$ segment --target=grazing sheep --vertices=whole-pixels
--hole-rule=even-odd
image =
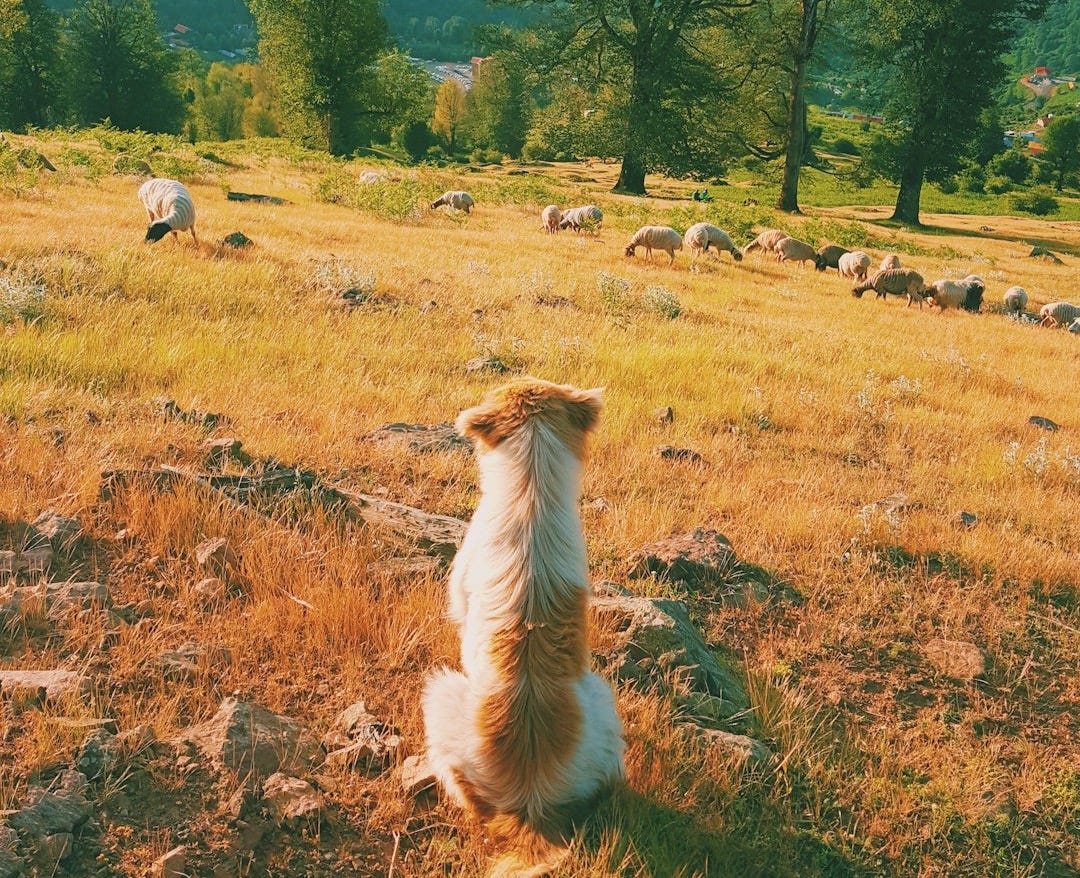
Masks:
[[[952,308],[958,308],[962,306],[968,294],[968,287],[961,282],[942,279],[934,282],[926,287],[924,297],[928,303],[939,308],[943,311]]]
[[[788,236],[786,232],[774,229],[767,229],[758,234],[756,238],[744,247],[742,252],[744,256],[752,250],[758,248],[765,252],[772,252],[775,246],[779,241]]]
[[[464,191],[458,190],[446,191],[439,199],[431,204],[431,209],[435,209],[442,205],[449,206],[451,209],[463,211],[468,214],[475,203],[471,195]]]
[[[900,296],[907,295],[909,308],[914,300],[922,307],[925,284],[921,275],[910,269],[886,269],[872,273],[865,281],[852,287],[852,294],[857,298],[861,298],[864,292],[871,289],[875,290],[877,297],[884,299],[889,294]]]
[[[1019,286],[1013,286],[1008,289],[1003,296],[1003,300],[1006,312],[1021,314],[1025,312],[1028,298],[1025,290]]]
[[[1069,333],[1075,333],[1080,334],[1080,318],[1077,318],[1068,328]]]
[[[965,297],[960,306],[963,309],[972,313],[979,313],[981,309],[982,299],[985,292],[985,282],[979,276],[971,274],[959,282],[965,289]]]
[[[193,199],[187,188],[179,181],[162,178],[155,178],[144,182],[138,191],[138,196],[147,212],[149,225],[145,237],[145,241],[156,242],[172,231],[174,240],[178,239],[177,232],[189,230],[197,247],[198,241],[195,229],[196,214]]]
[[[361,184],[368,185],[385,182],[388,182],[389,179],[388,175],[382,172],[373,170],[367,170],[359,175],[358,180]]]
[[[869,255],[861,251],[854,251],[842,255],[838,261],[838,270],[841,276],[847,278],[859,281],[865,279],[869,270],[872,261]]]
[[[893,269],[898,269],[902,267],[899,257],[895,254],[890,254],[884,257],[878,269],[882,271]]]
[[[810,244],[789,236],[783,238],[774,245],[774,251],[778,262],[794,261],[800,263],[810,261],[814,262],[816,270],[825,271],[825,264],[821,257]]]
[[[838,245],[829,245],[822,248],[817,252],[823,261],[824,267],[829,268],[829,267],[839,269],[839,262],[840,258],[850,252],[845,248]]]
[[[562,213],[557,205],[548,205],[543,210],[541,214],[542,227],[549,234],[555,234],[559,231]]]
[[[736,262],[741,261],[743,256],[728,234],[716,226],[705,222],[695,224],[689,228],[683,238],[683,242],[693,255],[694,260],[699,255],[707,252],[710,246],[714,247],[717,251],[729,251]]]
[[[573,228],[576,234],[584,228],[592,231],[594,235],[598,234],[602,226],[603,218],[603,212],[594,205],[586,205],[569,209],[563,213],[559,228]]]
[[[1064,301],[1044,305],[1039,312],[1041,326],[1068,326],[1080,317],[1080,307]]]
[[[669,264],[674,263],[675,250],[681,250],[683,245],[682,237],[673,228],[662,226],[645,226],[636,231],[628,243],[624,252],[627,257],[633,257],[637,247],[644,247],[646,251],[646,257],[650,262],[653,249],[661,250],[668,253],[670,260]]]

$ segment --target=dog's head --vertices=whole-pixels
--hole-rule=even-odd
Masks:
[[[602,387],[584,390],[567,385],[560,385],[530,377],[523,377],[490,391],[480,405],[463,411],[457,419],[456,428],[459,433],[474,440],[479,452],[490,451],[531,423],[539,424],[549,429],[570,449],[580,457],[584,450],[585,438],[596,426],[602,406]]]

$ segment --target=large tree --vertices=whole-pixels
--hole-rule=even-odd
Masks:
[[[1008,49],[1021,19],[1040,15],[1047,0],[867,0],[866,21],[874,23],[862,33],[869,61],[885,77],[885,112],[892,120],[889,138],[880,145],[879,154],[889,155],[884,163],[900,186],[893,219],[918,225],[923,182],[943,179],[955,172],[978,123],[981,112],[992,103],[994,90],[1002,82],[1006,71],[1003,56]]]
[[[1062,190],[1068,175],[1080,170],[1080,116],[1056,118],[1046,129],[1041,141],[1044,149],[1042,157],[1056,174],[1055,186],[1058,191]]]
[[[87,125],[108,119],[119,128],[174,132],[179,129],[183,111],[179,90],[173,78],[174,64],[158,33],[158,27],[149,0],[77,0],[69,21],[69,45],[68,62],[73,104],[77,120]]]
[[[58,15],[41,0],[0,0],[0,126],[18,128],[29,125],[42,127],[57,123],[62,110],[62,97],[59,49],[60,28]]]
[[[470,141],[474,144],[496,150],[515,158],[520,156],[528,130],[532,109],[528,86],[520,57],[508,52],[498,52],[481,65],[467,98],[467,116]]]
[[[357,136],[373,74],[374,64],[387,43],[387,28],[377,0],[247,0],[256,18],[260,39],[260,53],[273,76],[287,132],[301,139],[313,140],[332,153],[345,154],[358,145]]]
[[[436,91],[432,124],[432,129],[446,138],[448,151],[451,155],[455,152],[459,134],[467,111],[465,88],[454,79],[446,79]]]

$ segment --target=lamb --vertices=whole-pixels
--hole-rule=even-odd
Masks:
[[[198,243],[195,227],[196,216],[194,204],[191,194],[183,184],[175,180],[160,178],[155,178],[144,182],[138,191],[138,196],[147,212],[149,225],[144,241],[155,242],[171,232],[175,241],[180,231],[190,230],[196,247]]]
[[[594,205],[586,205],[569,209],[563,213],[559,228],[573,228],[576,233],[580,233],[581,229],[591,230],[594,235],[598,234],[602,226],[603,218],[603,212]]]
[[[668,253],[670,260],[669,264],[674,263],[675,250],[681,250],[683,246],[683,241],[679,233],[670,227],[660,226],[645,226],[636,231],[628,243],[624,252],[627,257],[633,257],[637,247],[644,247],[646,251],[646,258],[651,261],[653,249],[661,250]]]
[[[1044,305],[1039,312],[1041,326],[1067,326],[1080,318],[1080,306],[1062,301]]]
[[[744,247],[742,252],[744,256],[752,250],[758,248],[765,252],[772,252],[776,244],[781,240],[787,236],[787,233],[776,229],[767,229],[758,234],[756,238]]]
[[[926,287],[922,276],[910,269],[886,269],[872,273],[867,279],[852,288],[852,295],[860,299],[865,291],[872,289],[876,291],[878,298],[885,298],[886,294],[901,295],[906,295],[908,299],[908,307],[916,300],[922,308],[923,292]]]
[[[736,262],[741,261],[743,256],[728,234],[716,226],[705,222],[695,224],[688,229],[683,238],[684,245],[694,254],[693,258],[696,259],[698,255],[706,253],[711,245],[718,251],[729,251]]]
[[[1025,290],[1019,286],[1013,286],[1008,289],[1003,296],[1003,300],[1006,312],[1021,314],[1025,312],[1028,298]]]
[[[859,281],[865,279],[871,264],[871,257],[863,251],[855,251],[843,254],[839,259],[837,267],[841,276],[847,278]]]
[[[820,271],[825,271],[825,264],[821,256],[807,243],[789,236],[778,241],[773,248],[778,262],[794,261],[799,262],[811,261],[815,264],[815,268]]]
[[[895,254],[890,254],[884,257],[878,269],[882,271],[893,269],[898,269],[902,267],[899,257]]]
[[[561,220],[563,215],[558,206],[554,205],[549,205],[543,209],[541,216],[542,226],[548,234],[555,234],[559,231]]]
[[[845,248],[838,245],[829,245],[820,249],[818,252],[819,257],[823,260],[824,266],[839,269],[839,260],[845,255],[850,252]]]
[[[441,206],[447,206],[454,210],[459,210],[469,214],[475,203],[471,195],[465,191],[459,190],[452,190],[446,192],[431,204],[431,209],[435,209]]]

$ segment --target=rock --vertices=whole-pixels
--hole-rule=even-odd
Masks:
[[[437,301],[433,299],[423,302],[418,309],[421,313],[428,313],[439,308]]]
[[[37,864],[51,874],[59,863],[68,857],[73,849],[74,837],[69,831],[47,835],[38,842],[35,858]]]
[[[452,423],[443,423],[431,425],[400,423],[392,423],[383,425],[367,434],[364,438],[369,441],[394,445],[405,445],[409,450],[420,453],[448,451],[461,451],[472,454],[472,442],[457,433]]]
[[[198,678],[200,663],[205,659],[209,665],[229,667],[232,663],[231,651],[226,646],[215,644],[200,644],[193,642],[186,642],[174,650],[163,652],[158,656],[157,665],[167,678],[192,682]]]
[[[153,862],[151,869],[151,878],[188,878],[186,852],[186,846],[176,846]]]
[[[659,445],[654,450],[654,454],[663,459],[687,461],[693,463],[699,463],[704,462],[704,458],[698,453],[692,449],[676,447],[669,445]]]
[[[681,583],[694,590],[698,590],[723,584],[733,571],[736,564],[736,556],[727,538],[715,530],[696,528],[689,533],[654,542],[643,547],[628,560],[629,567],[628,575],[632,577],[644,577],[655,576],[663,580]]]
[[[961,680],[970,681],[985,674],[987,667],[986,654],[973,643],[936,638],[926,643],[923,648],[924,656],[941,674]]]
[[[75,540],[81,533],[81,527],[77,519],[60,515],[50,509],[42,512],[31,524],[32,531],[52,544],[54,548],[59,549]]]
[[[23,551],[17,560],[17,569],[26,571],[30,576],[43,574],[48,570],[53,558],[53,549],[48,545],[29,547]]]
[[[304,771],[321,760],[322,751],[313,735],[290,718],[275,714],[258,705],[226,697],[212,719],[185,730],[174,743],[192,745],[208,759],[215,768],[226,768],[245,778],[259,781],[279,771],[293,773]]]
[[[236,231],[228,235],[222,240],[221,245],[228,248],[235,249],[243,249],[252,246],[254,242],[240,231]]]
[[[62,669],[42,670],[8,670],[0,669],[0,697],[7,699],[24,706],[37,706],[45,703],[58,704],[80,699],[89,693],[90,681],[76,672]]]
[[[1054,432],[1060,429],[1059,425],[1053,421],[1047,418],[1040,416],[1034,415],[1028,418],[1028,424],[1047,431]]]
[[[489,371],[498,374],[502,374],[509,371],[509,367],[499,358],[495,356],[489,355],[474,358],[465,363],[464,368],[465,372],[470,373]]]
[[[76,761],[76,768],[90,780],[95,780],[107,774],[115,767],[117,752],[116,736],[104,729],[97,729],[86,736],[80,748]]]
[[[717,697],[722,703],[715,708],[727,718],[749,709],[749,702],[735,661],[719,658],[706,644],[691,622],[685,605],[681,602],[627,596],[623,597],[594,597],[589,606],[600,630],[611,633],[615,644],[598,652],[597,659],[621,681],[631,681],[641,688],[666,688],[671,673],[683,677],[691,690]]]
[[[399,770],[399,781],[403,790],[407,796],[416,797],[436,786],[437,780],[434,772],[424,756],[420,755],[411,755],[404,760]]]
[[[278,772],[272,775],[266,781],[263,788],[263,800],[268,807],[272,817],[279,825],[296,820],[317,819],[324,806],[323,798],[308,781]]]
[[[228,540],[223,537],[217,537],[204,540],[196,546],[196,559],[199,566],[221,570],[228,566],[235,566],[235,558],[228,545]]]
[[[156,736],[153,727],[147,724],[141,724],[121,732],[116,736],[115,743],[118,750],[127,756],[133,756],[151,746],[156,742]]]
[[[774,752],[762,742],[748,736],[712,729],[705,729],[698,731],[709,744],[709,749],[721,756],[727,761],[734,763],[736,767],[750,769],[769,765],[774,759]]]
[[[667,425],[673,423],[674,419],[674,413],[671,406],[663,406],[653,412],[653,417],[656,422],[662,425]]]
[[[611,580],[603,580],[593,583],[593,594],[600,597],[615,597],[632,596],[634,592],[620,584]]]
[[[93,807],[83,795],[86,778],[76,772],[65,772],[67,783],[54,791],[47,791],[39,787],[30,787],[27,796],[30,805],[8,816],[8,825],[34,846],[38,846],[48,836],[72,832],[87,822],[93,814]]]
[[[12,550],[0,550],[0,574],[7,576],[13,575],[18,568],[19,554]]]
[[[332,727],[322,739],[323,746],[327,751],[327,763],[377,772],[383,770],[391,763],[401,745],[401,736],[396,728],[379,720],[367,711],[364,702],[360,701],[345,709],[337,718]]]
[[[974,513],[965,511],[961,511],[959,518],[962,525],[969,528],[973,528],[978,522],[978,516]]]
[[[205,440],[200,446],[200,450],[208,456],[209,463],[216,466],[220,466],[232,460],[247,462],[247,456],[242,450],[242,441],[232,437],[222,437]]]
[[[209,577],[201,580],[192,587],[192,593],[197,602],[205,606],[223,601],[227,596],[227,586],[222,579],[215,577]]]
[[[1053,252],[1043,247],[1034,246],[1028,257],[1035,258],[1039,258],[1045,261],[1060,265],[1064,264],[1060,258],[1056,256]]]
[[[0,847],[0,878],[19,878],[24,874],[25,862],[12,851],[7,851]]]
[[[95,582],[68,582],[66,583],[50,583],[9,589],[0,601],[8,613],[15,614],[25,613],[28,609],[35,610],[45,610],[50,619],[55,621],[82,611],[92,611],[107,608],[110,603],[110,597],[107,587]]]

